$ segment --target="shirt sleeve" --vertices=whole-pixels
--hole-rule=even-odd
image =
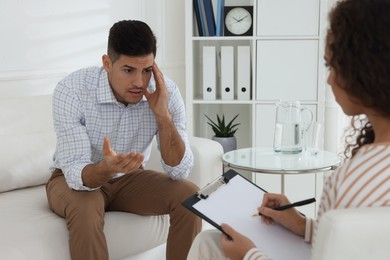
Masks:
[[[272,259],[262,253],[258,248],[252,248],[246,253],[243,259],[244,260],[270,260]]]
[[[187,178],[193,166],[194,160],[193,154],[191,149],[186,130],[185,109],[184,103],[179,91],[176,85],[172,81],[168,81],[167,84],[171,90],[171,94],[169,102],[169,110],[171,114],[173,122],[175,126],[185,145],[185,152],[182,159],[178,165],[173,167],[165,164],[162,159],[163,170],[174,180]],[[159,138],[157,134],[157,139],[159,144]]]
[[[76,190],[94,190],[83,185],[82,176],[82,171],[85,166],[92,163],[91,158],[91,146],[90,142],[83,119],[82,105],[78,97],[71,89],[60,82],[57,86],[53,94],[53,115],[54,127],[57,137],[57,142],[56,151],[54,157],[54,167],[61,169],[70,188]]]

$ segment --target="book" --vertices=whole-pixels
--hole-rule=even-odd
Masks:
[[[216,34],[216,26],[213,9],[212,0],[203,0],[204,9],[206,18],[206,23],[208,32],[208,36],[215,36]]]
[[[223,36],[224,24],[224,10],[225,0],[217,0],[217,7],[216,24],[216,36]]]
[[[200,13],[200,17],[202,25],[203,33],[204,36],[209,36],[208,28],[207,23],[206,15],[205,11],[204,2],[203,0],[197,0],[198,2],[199,9]]]
[[[198,4],[198,0],[193,0],[193,7],[194,9],[195,19],[198,31],[198,35],[200,36],[204,36],[204,27],[203,22],[200,11],[200,6]]]

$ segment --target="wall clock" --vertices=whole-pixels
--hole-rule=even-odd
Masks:
[[[253,6],[224,6],[224,36],[252,36],[253,32]]]

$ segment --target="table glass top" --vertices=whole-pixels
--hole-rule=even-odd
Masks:
[[[341,162],[340,158],[337,154],[321,150],[315,155],[313,155],[303,152],[296,154],[285,154],[274,152],[272,148],[262,147],[257,147],[253,148],[248,148],[231,151],[224,154],[222,158],[225,164],[228,164],[229,167],[240,169],[251,170],[255,172],[272,173],[298,173],[313,172],[333,169],[337,167]]]

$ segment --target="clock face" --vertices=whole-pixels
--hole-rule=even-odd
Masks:
[[[239,7],[231,9],[225,16],[225,21],[226,29],[230,32],[235,35],[242,35],[246,33],[251,28],[252,24],[252,18],[251,13],[247,10],[243,8]]]

